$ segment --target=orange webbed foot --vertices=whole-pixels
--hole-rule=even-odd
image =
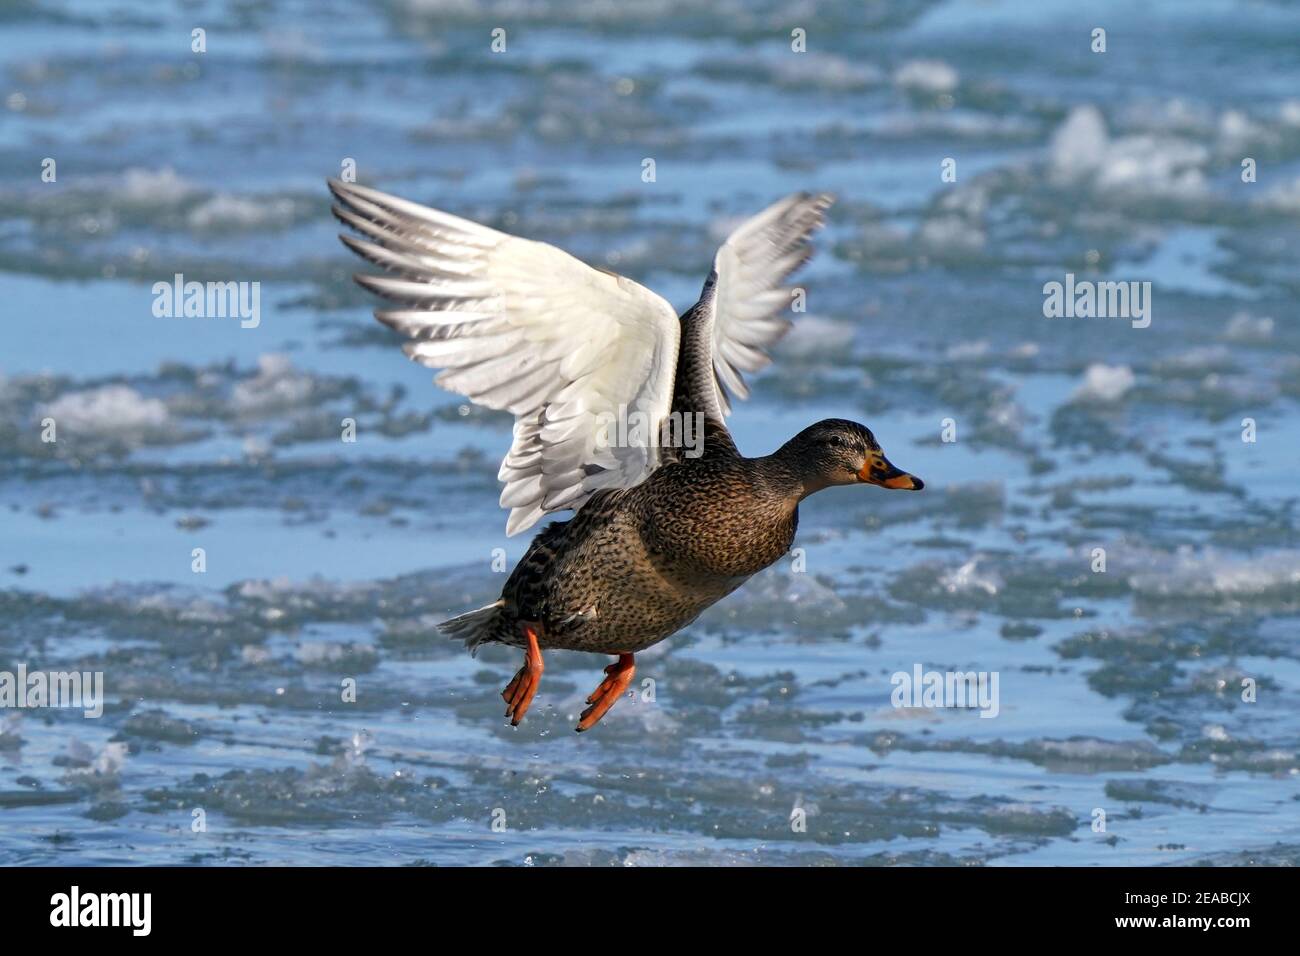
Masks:
[[[635,672],[634,654],[622,654],[617,661],[604,669],[607,676],[587,699],[589,706],[581,713],[576,732],[582,732],[588,730],[602,718],[626,690]]]
[[[524,624],[522,626],[528,643],[524,664],[502,693],[503,698],[507,704],[507,710],[505,716],[510,717],[512,726],[517,726],[523,718],[529,707],[536,692],[544,667],[536,633],[540,626]]]

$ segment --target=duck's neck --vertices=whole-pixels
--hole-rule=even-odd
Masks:
[[[788,510],[794,510],[803,499],[827,486],[808,477],[799,451],[789,442],[772,454],[761,458],[754,459],[757,474],[767,493],[774,499],[780,500]]]

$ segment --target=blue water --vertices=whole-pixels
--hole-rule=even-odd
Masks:
[[[1300,428],[1300,352],[1294,254],[1300,235],[1300,9],[1232,2],[1062,3],[738,4],[358,3],[152,4],[131,12],[76,0],[0,10],[0,670],[103,672],[107,703],[97,720],[70,710],[0,708],[0,862],[106,864],[1163,864],[1300,862]],[[519,665],[514,652],[488,647],[474,660],[433,632],[437,620],[492,599],[528,537],[506,539],[495,474],[511,424],[437,389],[376,323],[330,214],[323,181],[351,159],[360,181],[564,248],[690,306],[719,243],[736,221],[795,189],[828,189],[839,197],[804,274],[809,306],[730,423],[743,451],[762,455],[819,417],[851,417],[870,425],[894,462],[926,479],[922,495],[834,488],[804,503],[796,552],[638,660],[638,688],[587,735],[571,731],[606,659],[555,651],[527,721],[511,730],[497,695]],[[1122,318],[1044,318],[1043,285],[1066,277],[1151,284],[1151,327]],[[260,283],[260,321],[155,317],[153,283],[186,279]],[[894,707],[892,677],[916,668],[998,675],[997,716],[953,707]],[[339,441],[342,418],[357,420],[358,441]],[[1107,52],[1089,50],[1096,26],[1107,29]]]

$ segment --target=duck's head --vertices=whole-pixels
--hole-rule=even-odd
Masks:
[[[779,453],[800,475],[804,496],[828,486],[866,483],[897,490],[921,490],[924,486],[922,480],[895,467],[886,457],[871,431],[859,423],[840,419],[827,419],[809,426],[788,442]]]

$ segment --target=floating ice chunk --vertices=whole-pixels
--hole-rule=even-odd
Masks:
[[[249,230],[288,225],[292,222],[295,209],[293,200],[282,197],[248,198],[219,193],[190,211],[186,221],[191,228],[198,231],[228,231]]]
[[[1262,206],[1289,213],[1300,212],[1300,177],[1285,182],[1268,192],[1256,202]]]
[[[278,353],[265,353],[258,357],[259,375],[267,377],[278,377],[288,374],[292,371],[292,363],[288,356]]]
[[[343,769],[355,769],[364,768],[366,761],[366,753],[374,747],[375,737],[368,730],[362,730],[353,734],[343,755]]]
[[[114,384],[88,390],[68,393],[43,407],[42,416],[53,418],[59,428],[82,434],[117,436],[157,432],[169,425],[169,415],[165,404],[157,399],[145,397],[129,386]]]
[[[170,166],[155,170],[138,168],[129,168],[123,175],[120,196],[128,202],[155,205],[168,205],[173,204],[191,195],[195,189],[193,185],[175,172]]]
[[[1228,109],[1220,116],[1219,125],[1219,132],[1222,137],[1229,139],[1242,139],[1247,137],[1256,126],[1244,113],[1234,109]]]
[[[1153,193],[1178,197],[1191,197],[1205,192],[1206,182],[1201,167],[1208,161],[1208,151],[1202,146],[1179,139],[1144,136],[1131,136],[1117,140],[1111,144],[1096,180],[1096,189],[1140,193]]]
[[[243,663],[256,666],[264,664],[270,661],[272,656],[270,652],[265,648],[258,645],[244,645],[240,651],[240,656]]]
[[[347,663],[356,666],[371,664],[376,656],[374,648],[364,644],[329,641],[304,641],[294,650],[294,657],[299,663],[309,667],[320,667]]]
[[[916,237],[919,244],[930,254],[948,259],[956,259],[979,255],[985,248],[988,236],[979,222],[963,215],[953,214],[940,214],[927,217],[918,227]]]
[[[304,595],[324,597],[330,593],[330,585],[319,579],[312,579],[302,582],[297,582],[287,576],[283,575],[272,579],[251,579],[240,583],[237,588],[238,595],[245,599],[266,602],[284,601]]]
[[[881,84],[883,77],[880,70],[872,65],[853,61],[834,54],[823,53],[815,57],[802,56],[781,58],[774,65],[774,74],[777,81],[784,86],[812,86],[828,90],[843,91],[859,90]]]
[[[1288,126],[1300,127],[1300,99],[1288,99],[1281,104],[1279,108],[1278,118],[1281,123]]]
[[[1269,141],[1273,137],[1264,127],[1239,110],[1229,109],[1220,116],[1217,130],[1219,138],[1218,149],[1221,155],[1236,157],[1243,155],[1254,146]]]
[[[842,358],[845,351],[851,348],[854,337],[854,327],[849,323],[805,314],[796,320],[797,334],[787,336],[780,344],[781,355],[803,359],[826,357]]]
[[[1163,373],[1173,373],[1183,375],[1200,375],[1208,372],[1230,370],[1234,364],[1233,356],[1229,349],[1221,345],[1193,347],[1156,363],[1156,369]]]
[[[245,416],[263,415],[309,404],[314,394],[314,380],[310,374],[295,370],[287,356],[276,354],[265,354],[259,357],[259,371],[253,378],[239,382],[232,389],[231,402],[236,411]]]
[[[1140,100],[1123,108],[1124,125],[1130,128],[1139,128],[1151,131],[1177,131],[1201,137],[1209,137],[1213,132],[1216,120],[1213,110],[1205,105],[1176,97],[1171,99],[1159,101]]]
[[[953,361],[970,361],[982,359],[988,356],[991,347],[987,340],[976,340],[956,343],[948,347],[945,353],[947,359]]]
[[[1050,146],[1050,159],[1053,172],[1059,179],[1072,180],[1094,173],[1103,163],[1107,154],[1109,137],[1105,121],[1099,109],[1091,104],[1074,108],[1052,138]]]
[[[1155,195],[1183,199],[1202,196],[1207,188],[1203,168],[1209,160],[1209,151],[1199,143],[1175,136],[1156,136],[1144,134],[1110,138],[1103,116],[1094,105],[1075,107],[1053,136],[1049,150],[1050,176],[1059,183],[1090,181],[1096,191],[1146,196]]]
[[[246,459],[255,460],[266,458],[272,454],[272,447],[267,440],[259,436],[246,436],[241,443],[241,450]]]
[[[1244,312],[1238,312],[1232,316],[1224,332],[1224,337],[1230,341],[1245,343],[1263,343],[1272,339],[1274,328],[1274,320],[1270,317],[1256,317]]]
[[[1018,749],[1029,759],[1035,762],[1062,768],[1072,765],[1079,769],[1086,767],[1127,767],[1133,769],[1167,763],[1169,758],[1149,741],[1112,741],[1090,737],[1076,736],[1063,740],[1046,738],[1030,741]]]
[[[66,764],[71,768],[70,773],[80,778],[95,776],[102,777],[116,777],[124,766],[128,753],[128,745],[123,742],[109,742],[97,755],[94,749],[79,739],[70,738],[67,747]]]
[[[957,88],[959,80],[957,71],[951,65],[939,60],[919,59],[905,62],[894,74],[894,81],[901,89],[932,95],[950,93]]]
[[[1238,598],[1267,595],[1294,596],[1300,587],[1300,551],[1282,550],[1245,558],[1237,558],[1215,549],[1207,549],[1199,553],[1184,548],[1172,560],[1135,572],[1130,579],[1130,584],[1138,593],[1163,598],[1179,597]]]
[[[980,573],[978,569],[980,557],[976,556],[958,568],[942,575],[939,583],[949,593],[965,593],[981,591],[990,595],[997,595],[1003,583],[1001,577],[994,572]]]
[[[1134,372],[1127,366],[1110,366],[1096,362],[1086,369],[1083,382],[1072,394],[1072,399],[1076,401],[1109,403],[1117,401],[1133,388],[1135,381]]]
[[[91,768],[94,772],[103,776],[116,776],[124,767],[128,753],[128,745],[123,742],[108,742],[93,762]]]

